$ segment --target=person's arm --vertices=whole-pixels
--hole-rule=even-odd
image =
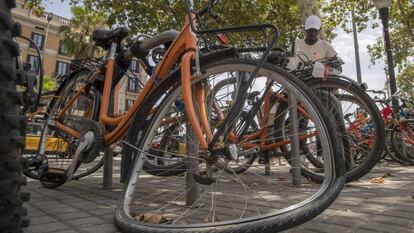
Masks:
[[[325,42],[327,48],[326,51],[326,56],[324,57],[329,58],[336,57],[338,55],[334,48],[333,49],[332,45],[327,42]]]

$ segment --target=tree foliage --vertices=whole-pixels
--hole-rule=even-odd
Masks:
[[[397,78],[398,84],[402,92],[402,95],[406,98],[410,99],[414,99],[414,64],[408,64],[402,72],[400,72]]]
[[[147,0],[136,1],[132,0],[116,1],[118,0],[103,0],[99,1],[91,0],[85,0],[81,2],[91,8],[97,9],[101,11],[109,12],[109,16],[108,21],[110,25],[126,25],[131,29],[132,33],[147,33],[152,34],[172,29],[179,30],[182,26],[185,14],[185,6],[183,0],[163,0],[159,1]],[[215,24],[210,25],[216,27],[233,26],[266,22],[277,25],[281,32],[281,37],[278,45],[282,47],[287,47],[294,38],[303,36],[303,25],[301,21],[301,16],[297,0],[287,0],[283,1],[273,0],[259,0],[255,1],[245,0],[223,0],[214,7],[214,12],[218,15],[220,20]],[[200,9],[206,1],[201,0],[195,1],[195,8]],[[328,31],[333,31],[330,27]]]
[[[222,26],[250,24],[267,22],[277,25],[282,33],[278,46],[285,47],[291,44],[292,38],[303,37],[303,21],[308,14],[321,14],[326,35],[328,40],[335,37],[334,29],[340,28],[348,32],[352,31],[351,20],[355,21],[360,32],[370,27],[379,28],[378,12],[372,0],[256,0],[222,0],[213,10],[222,19],[212,26]],[[125,0],[121,1],[115,0],[67,0],[74,4],[81,4],[98,12],[107,12],[107,22],[109,26],[120,25],[125,25],[129,27],[132,33],[142,33],[153,34],[172,29],[179,30],[182,24],[185,13],[184,0],[162,0],[158,1],[148,0]],[[410,73],[414,55],[414,2],[410,0],[393,0],[390,10],[390,32],[393,51],[396,66],[400,74],[398,78],[400,85],[407,78]],[[384,59],[384,50],[381,36],[368,49],[372,63]],[[41,0],[25,0],[33,7],[41,8]],[[200,8],[207,0],[194,0],[196,9]]]
[[[397,69],[402,72],[413,62],[414,52],[414,2],[407,0],[399,0],[393,2],[390,11],[390,35],[392,47],[393,56],[395,64]],[[372,61],[374,64],[376,60],[383,59],[384,55],[384,49],[383,42],[382,38],[378,38],[374,44],[369,46],[368,49]]]
[[[91,35],[94,30],[98,28],[107,28],[107,15],[101,12],[98,12],[90,8],[83,6],[75,6],[71,8],[73,16],[68,25],[61,26],[59,30],[62,35],[64,45],[67,51],[68,55],[76,57],[87,57],[97,55],[100,51],[93,41]]]
[[[45,92],[53,90],[56,88],[56,84],[54,80],[53,78],[52,80],[52,77],[45,75],[43,79],[43,92]]]

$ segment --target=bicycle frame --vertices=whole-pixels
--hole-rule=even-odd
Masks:
[[[191,60],[197,58],[197,39],[196,34],[211,33],[233,32],[269,28],[275,33],[264,51],[264,55],[248,79],[243,85],[239,91],[241,101],[244,97],[244,92],[265,62],[268,55],[279,37],[279,30],[274,25],[266,24],[250,25],[217,29],[199,30],[195,30],[196,20],[196,16],[192,9],[192,2],[187,0],[188,10],[184,25],[180,33],[173,42],[164,56],[164,58],[155,68],[154,75],[146,83],[134,102],[131,108],[123,115],[116,117],[112,117],[108,116],[108,110],[113,78],[113,74],[115,65],[115,52],[117,49],[117,44],[113,43],[110,48],[109,55],[107,60],[102,102],[100,112],[99,121],[101,125],[108,125],[117,126],[114,130],[104,135],[104,146],[108,146],[121,139],[126,133],[134,114],[141,105],[144,99],[154,87],[155,80],[162,80],[167,77],[176,61],[181,57],[181,70],[182,94],[186,113],[189,121],[200,144],[201,150],[214,149],[216,143],[224,132],[223,130],[229,127],[230,122],[234,121],[243,105],[237,104],[233,106],[225,120],[213,137],[208,120],[204,100],[204,89],[202,84],[195,84],[194,96],[191,87]],[[75,130],[57,122],[56,127],[75,137],[79,137],[80,133]],[[193,101],[193,95],[198,107],[197,112]],[[93,78],[103,71],[98,71],[92,78]],[[257,48],[244,51],[256,51]],[[199,113],[198,118],[195,112]]]
[[[144,99],[154,87],[154,79],[161,80],[167,77],[171,69],[181,55],[182,56],[181,65],[181,74],[183,93],[183,97],[188,117],[202,149],[207,149],[208,146],[207,141],[212,138],[212,133],[210,129],[205,110],[204,99],[204,90],[200,84],[196,86],[195,91],[196,100],[199,107],[200,116],[200,122],[197,118],[192,97],[190,62],[194,59],[197,41],[195,34],[191,31],[190,22],[195,20],[195,16],[192,12],[191,19],[187,14],[184,26],[179,35],[174,41],[166,53],[163,60],[156,66],[154,74],[155,77],[151,77],[146,83],[129,110],[124,114],[117,117],[112,117],[108,116],[108,111],[115,64],[115,52],[117,48],[116,43],[113,43],[110,49],[106,67],[102,101],[100,112],[99,122],[103,125],[112,125],[117,127],[109,133],[104,135],[104,145],[109,146],[123,137],[126,133],[134,114],[143,102]],[[69,103],[58,115],[56,122],[56,127],[75,137],[80,137],[80,133],[76,130],[58,122],[59,118],[63,115],[81,94],[83,90],[81,88]],[[91,80],[103,72],[99,70],[91,76]],[[207,137],[207,139],[204,137],[203,130]]]
[[[253,143],[246,142],[242,142],[240,146],[244,149],[250,149],[259,147],[261,151],[266,151],[279,148],[292,142],[288,139],[268,144],[264,143],[267,137],[267,126],[270,115],[271,107],[272,109],[271,98],[274,97],[278,98],[276,102],[283,103],[288,103],[288,99],[283,95],[279,93],[271,91],[272,92],[268,92],[264,99],[262,108],[263,116],[260,115],[258,111],[256,114],[259,121],[259,129],[255,132],[251,134],[243,135],[239,136],[234,133],[230,133],[228,140],[231,142],[236,143],[240,141],[248,141],[256,139],[260,137],[263,141],[260,145]],[[310,133],[305,133],[299,136],[299,141],[304,141],[319,134],[316,132],[312,132]],[[297,110],[303,117],[308,117],[308,113],[306,111],[302,106],[298,105]],[[213,102],[214,109],[218,115],[219,119],[222,120],[222,113],[220,109],[215,106]]]

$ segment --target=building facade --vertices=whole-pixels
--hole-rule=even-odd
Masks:
[[[44,67],[45,75],[53,77],[67,73],[71,58],[67,55],[59,33],[59,26],[66,25],[69,23],[68,19],[50,13],[43,16],[39,17],[32,13],[32,11],[24,7],[24,0],[18,0],[16,8],[12,11],[13,19],[21,24],[22,30],[22,35],[33,40],[39,48],[42,56],[44,59]],[[37,70],[37,65],[40,60],[36,51],[32,45],[25,40],[17,38],[19,44],[22,51],[23,60],[29,62],[32,70]]]
[[[50,13],[45,14],[45,16],[40,17],[33,14],[31,10],[24,7],[24,0],[16,0],[17,7],[12,12],[13,19],[21,24],[22,30],[22,35],[33,40],[39,48],[44,61],[44,71],[45,75],[54,78],[61,75],[69,73],[69,65],[72,58],[67,55],[59,30],[60,27],[69,23],[69,19]],[[137,60],[132,60],[130,66],[128,73],[119,83],[116,88],[117,92],[116,99],[118,103],[115,108],[116,112],[122,113],[126,111],[131,107],[133,102],[136,98],[140,90],[139,83],[145,83],[148,77]],[[35,71],[40,60],[36,51],[32,45],[27,41],[17,37],[17,41],[22,51],[23,60],[31,64],[31,69]]]

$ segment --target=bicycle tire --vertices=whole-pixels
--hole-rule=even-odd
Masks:
[[[384,151],[385,149],[385,156],[383,156],[383,159],[387,161],[393,162],[397,162],[403,165],[405,164],[404,160],[400,158],[395,154],[395,150],[393,145],[391,141],[391,135],[393,130],[389,131],[387,129],[386,134],[386,145]]]
[[[407,145],[402,145],[401,142],[401,136],[402,132],[394,130],[391,133],[390,137],[391,139],[391,143],[393,147],[395,152],[395,156],[400,159],[406,164],[410,165],[414,165],[414,156],[413,145],[410,145],[410,148],[407,148]],[[410,123],[414,125],[414,120],[410,119],[403,120],[407,123],[404,124],[410,124]],[[399,140],[396,140],[398,136]]]
[[[11,9],[16,6],[14,0],[0,0],[0,100],[0,188],[0,232],[4,232],[13,233],[22,232],[24,227],[29,227],[30,221],[24,216],[27,216],[27,209],[23,207],[23,203],[29,200],[31,194],[22,190],[22,186],[28,184],[21,171],[27,167],[27,161],[21,158],[21,152],[25,145],[24,137],[21,132],[24,131],[24,117],[20,115],[18,108],[21,103],[21,95],[16,90],[15,82],[16,76],[15,58],[19,55],[19,47],[17,43],[12,40],[12,36],[17,36],[20,32],[17,25],[12,23],[11,14]]]
[[[137,171],[132,168],[130,172],[126,183],[126,187],[121,198],[121,204],[117,209],[115,215],[115,222],[119,229],[124,232],[154,232],[158,233],[165,232],[173,233],[184,232],[188,233],[193,232],[201,233],[206,232],[236,232],[240,233],[247,232],[272,232],[281,231],[297,225],[309,220],[318,215],[334,201],[342,188],[345,180],[341,144],[337,140],[335,136],[335,129],[329,119],[327,114],[316,97],[306,87],[301,81],[291,77],[292,76],[279,68],[266,63],[262,69],[284,75],[287,81],[300,90],[309,98],[314,105],[323,121],[318,122],[331,130],[322,132],[323,135],[328,134],[326,138],[329,142],[330,148],[334,153],[330,153],[334,168],[334,172],[331,177],[325,179],[326,189],[321,190],[322,195],[319,195],[307,204],[301,207],[297,206],[282,214],[276,214],[263,216],[259,219],[253,219],[236,221],[231,223],[223,222],[212,224],[208,226],[194,225],[186,227],[176,227],[168,224],[160,227],[145,223],[137,224],[132,218],[125,208],[129,206],[125,199],[132,195],[130,188],[135,187],[136,175]],[[124,153],[129,153],[133,155],[134,167],[139,165],[143,161],[138,156],[142,146],[148,144],[145,140],[153,132],[152,128],[156,122],[157,114],[163,114],[163,110],[158,110],[156,114],[150,116],[150,111],[156,103],[161,109],[175,99],[171,92],[179,96],[180,76],[180,72],[174,72],[160,84],[151,92],[137,112],[126,139],[129,143],[134,143],[135,147],[129,146],[124,149]],[[219,59],[219,61],[213,62],[206,64],[201,63],[202,74],[209,68],[226,67],[245,66],[254,69],[256,62],[238,59]],[[158,104],[161,98],[164,103]]]
[[[382,120],[381,114],[375,103],[366,92],[356,85],[333,76],[326,80],[316,79],[310,79],[305,82],[309,87],[313,89],[329,87],[327,88],[341,88],[345,90],[351,94],[340,96],[340,98],[346,98],[346,100],[353,101],[363,106],[366,111],[371,115],[371,119],[375,128],[375,145],[368,154],[363,162],[358,166],[347,172],[347,182],[351,182],[357,180],[362,177],[370,171],[376,164],[379,160],[381,154],[384,149],[385,141],[385,128],[384,123]]]

